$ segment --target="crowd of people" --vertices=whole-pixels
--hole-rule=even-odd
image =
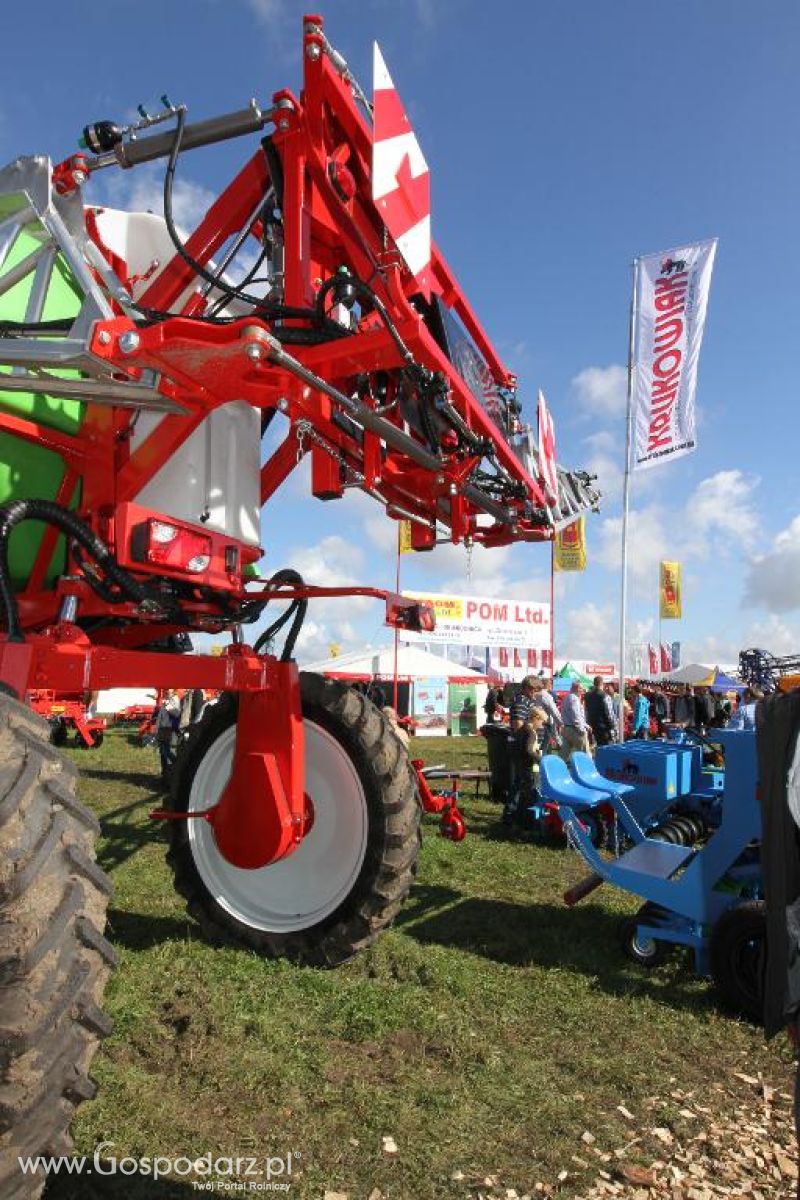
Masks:
[[[723,726],[755,728],[755,707],[762,694],[757,688],[748,688],[741,692],[714,692],[710,688],[639,681],[627,688],[621,702],[617,687],[596,675],[589,690],[577,679],[557,702],[551,689],[552,681],[543,676],[527,676],[520,684],[490,687],[484,707],[488,724],[508,723],[508,798],[504,819],[513,824],[523,791],[538,788],[538,765],[545,753],[558,753],[567,763],[576,751],[593,754],[596,747],[618,742],[621,725],[624,738],[646,739],[665,735],[668,728],[694,729],[703,734]]]

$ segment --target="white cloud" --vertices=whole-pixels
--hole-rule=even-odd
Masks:
[[[308,583],[320,586],[346,586],[357,582],[357,576],[364,563],[364,555],[361,548],[342,536],[334,534],[326,536],[313,546],[296,547],[288,553],[287,558]]]
[[[92,202],[129,211],[150,211],[163,217],[163,164],[149,163],[126,171],[112,171],[100,173],[99,178],[94,178],[89,198]],[[216,198],[216,194],[211,190],[187,177],[177,177],[173,190],[173,214],[175,222],[181,232],[192,231],[200,221]]]
[[[776,536],[769,552],[752,558],[745,580],[743,600],[745,604],[766,608],[776,614],[800,609],[800,515],[796,515],[787,528]]]
[[[701,534],[722,533],[729,539],[737,539],[744,547],[753,544],[757,538],[760,523],[753,504],[753,495],[759,480],[747,476],[740,470],[732,469],[718,472],[702,481],[697,487],[687,504],[686,513],[687,520]]]
[[[626,409],[627,381],[627,368],[616,363],[605,367],[591,366],[580,371],[571,381],[571,389],[581,412],[600,420],[624,417]]]
[[[603,505],[618,504],[622,493],[624,449],[624,443],[608,431],[601,430],[583,439],[587,451],[581,457],[581,468],[598,477],[596,485],[601,493]]]
[[[800,646],[800,626],[796,623],[788,623],[772,612],[766,619],[746,627],[745,636],[742,641],[742,648],[760,647],[777,656],[797,653]]]
[[[591,601],[567,610],[563,620],[557,618],[556,631],[556,658],[568,657],[576,659],[600,659],[615,660],[618,654],[618,617],[612,605],[599,606]]]
[[[675,559],[683,562],[702,561],[729,556],[733,550],[747,548],[757,540],[760,523],[752,498],[759,481],[738,470],[723,470],[701,481],[680,508],[673,508],[654,503],[629,511],[628,555],[629,575],[634,584],[654,586],[660,560]],[[610,570],[620,571],[622,517],[610,517],[601,521],[597,538],[598,544],[592,551],[592,559]],[[798,519],[797,577],[800,581],[800,519]],[[796,589],[795,605],[800,606],[800,590]],[[603,449],[602,436],[598,444]]]
[[[286,13],[286,8],[284,0],[246,0],[248,7],[258,22],[265,25],[270,25],[284,20]]]
[[[646,508],[630,511],[628,531],[628,564],[629,578],[636,582],[646,582],[655,588],[659,561],[674,556],[675,539],[670,537],[666,524],[666,514],[660,507],[653,505]],[[621,549],[622,517],[602,519],[599,528],[599,543],[592,553],[593,560],[610,570],[619,572],[621,565]]]
[[[700,639],[687,639],[684,648],[684,661],[697,661],[711,665],[724,664],[729,667],[737,664],[740,650],[757,647],[777,656],[796,653],[800,644],[800,624],[788,622],[773,613],[763,620],[738,625]]]

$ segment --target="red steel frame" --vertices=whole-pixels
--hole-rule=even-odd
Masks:
[[[492,443],[498,461],[526,498],[502,502],[513,519],[486,524],[463,488],[478,460],[445,450],[437,470],[422,467],[366,429],[359,439],[335,420],[335,402],[262,354],[270,327],[253,315],[219,326],[191,320],[206,304],[195,291],[178,315],[139,328],[124,315],[95,323],[90,350],[126,372],[151,369],[161,373],[160,391],[181,405],[184,413],[166,415],[138,447],[130,449],[134,415],[124,408],[87,403],[81,431],[73,437],[11,412],[0,412],[0,430],[57,451],[66,465],[55,500],[68,507],[82,488],[76,511],[129,567],[121,514],[213,409],[236,397],[265,412],[278,408],[289,420],[288,434],[261,469],[261,500],[265,503],[301,460],[298,422],[307,422],[335,452],[334,457],[317,442],[310,443],[312,493],[326,499],[342,495],[341,461],[362,475],[364,489],[379,492],[392,515],[397,508],[413,515],[412,540],[418,550],[434,545],[437,520],[450,528],[453,542],[469,539],[490,545],[551,538],[550,528],[530,515],[546,505],[540,489],[438,345],[412,301],[416,284],[389,241],[370,194],[372,132],[326,53],[319,17],[306,17],[302,99],[287,91],[276,92],[273,143],[281,159],[284,179],[285,305],[309,308],[320,283],[344,264],[377,293],[417,362],[447,378],[450,402],[472,432]],[[303,789],[302,728],[297,667],[233,644],[222,657],[169,655],[138,648],[183,629],[222,630],[231,623],[223,604],[201,594],[185,603],[181,626],[143,613],[131,602],[108,604],[74,571],[49,590],[43,585],[59,534],[48,526],[26,586],[18,596],[24,643],[0,642],[0,680],[20,695],[41,686],[69,693],[113,686],[203,687],[242,693],[233,779],[210,819],[223,853],[240,866],[258,866],[286,855],[298,844],[313,815]],[[374,315],[349,336],[320,344],[288,347],[298,361],[348,397],[358,375],[381,371],[395,377],[404,364],[390,333]],[[190,255],[205,266],[243,227],[270,185],[265,155],[259,150],[218,197],[185,245]],[[503,365],[440,252],[433,248],[431,272],[433,290],[460,320],[482,354],[497,385],[513,389],[516,380]],[[168,311],[196,280],[194,269],[177,254],[138,299],[142,307]],[[112,616],[119,620],[89,634],[57,619],[61,601],[74,595],[81,618]],[[349,201],[332,185],[330,163],[345,164],[356,184]],[[86,227],[124,283],[127,267],[103,246],[91,210]],[[253,598],[239,571],[227,580],[227,603]],[[118,339],[135,328],[140,340],[136,352],[125,354]],[[242,566],[260,555],[253,547],[239,546]],[[402,604],[389,600],[392,617],[403,621]],[[305,589],[302,595],[330,595],[335,589]]]

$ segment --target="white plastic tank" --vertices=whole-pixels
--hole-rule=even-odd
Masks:
[[[256,547],[260,541],[260,413],[244,402],[233,399],[210,414],[133,500],[157,512],[206,527]],[[104,208],[96,212],[98,231],[105,245],[127,262],[129,276],[148,276],[132,286],[133,298],[137,300],[168,264],[175,252],[163,218],[152,213],[132,213]],[[135,424],[130,444],[133,452],[165,418],[160,414],[143,411]]]

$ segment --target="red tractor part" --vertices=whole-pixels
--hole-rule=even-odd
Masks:
[[[106,719],[91,715],[86,697],[82,694],[58,693],[49,689],[34,689],[27,692],[27,702],[33,711],[44,717],[51,725],[51,739],[55,745],[63,745],[67,735],[67,731],[71,729],[75,731],[78,744],[86,748],[93,748],[102,744],[106,728]]]
[[[266,660],[269,677],[263,690],[242,693],[239,706],[235,749],[231,773],[218,804],[192,814],[161,810],[151,812],[151,818],[179,820],[190,818],[206,820],[212,827],[220,854],[232,865],[244,869],[258,869],[283,858],[295,851],[313,822],[313,807],[310,798],[299,789],[303,781],[303,729],[300,706],[299,676],[295,662],[284,663]]]
[[[443,812],[440,824],[440,833],[442,837],[455,842],[464,840],[467,830],[463,816],[454,799],[448,808]]]
[[[425,774],[425,762],[421,759],[413,759],[412,765],[416,773],[419,798],[424,812],[441,815],[439,831],[441,836],[453,841],[460,842],[465,838],[467,830],[463,816],[458,806],[458,775],[453,776],[451,790],[439,793],[432,791]]]

